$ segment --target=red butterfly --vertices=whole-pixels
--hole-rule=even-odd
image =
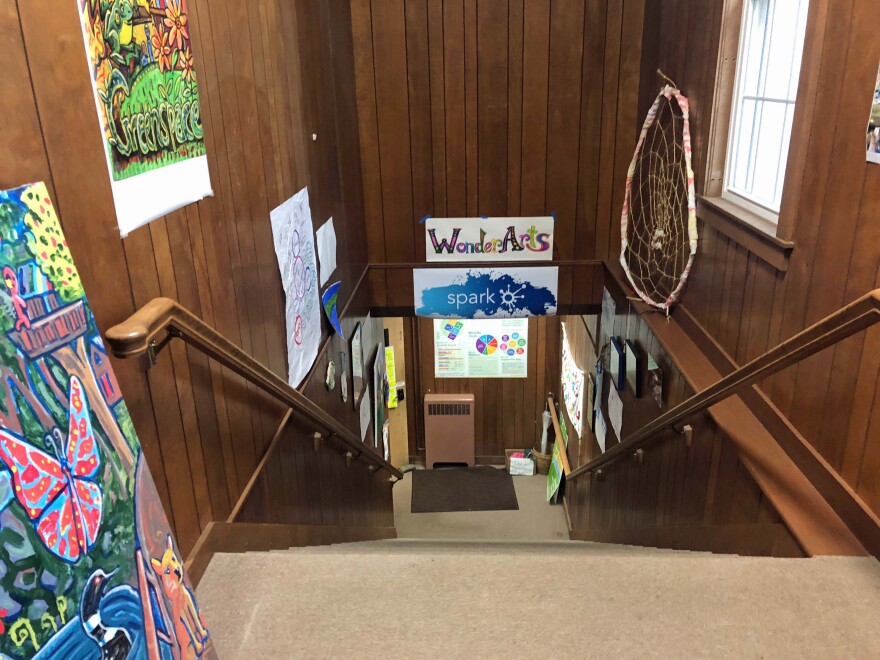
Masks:
[[[47,444],[53,448],[57,459],[30,444],[22,437],[6,429],[0,429],[0,459],[11,471],[14,483],[15,496],[31,520],[40,539],[51,552],[69,562],[75,562],[95,545],[102,516],[103,497],[99,485],[93,481],[100,468],[100,459],[90,419],[88,404],[80,381],[71,375],[69,397],[69,427],[66,445],[59,429],[53,429],[52,434],[46,436]]]

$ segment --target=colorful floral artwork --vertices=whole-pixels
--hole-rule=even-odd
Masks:
[[[103,132],[119,221],[123,234],[160,215],[210,194],[204,138],[186,0],[77,0],[101,128]]]
[[[141,456],[140,447],[45,184],[35,184],[0,193],[0,369],[0,611],[0,658],[197,658],[215,655],[153,482]]]
[[[578,437],[582,437],[583,421],[584,371],[577,367],[568,342],[568,337],[563,323],[562,362],[562,384],[563,398],[568,416],[574,426],[575,431]]]

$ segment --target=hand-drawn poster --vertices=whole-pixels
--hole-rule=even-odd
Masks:
[[[186,0],[77,0],[100,125],[105,145],[119,228],[123,237],[140,226],[173,210],[212,194],[209,177]]]
[[[574,426],[575,431],[578,437],[582,437],[583,425],[584,371],[578,368],[575,362],[570,348],[564,322],[563,324],[562,371],[562,383],[563,397],[567,413]]]
[[[216,658],[211,637],[204,624],[176,542],[171,532],[110,362],[46,186],[40,182],[0,193],[0,268],[4,276],[0,291],[0,507],[0,657],[81,660],[104,658],[146,658],[151,648],[159,658]]]
[[[288,349],[288,382],[294,388],[298,387],[309,372],[318,353],[321,336],[321,304],[318,290],[316,257],[310,208],[307,188],[303,189],[270,213],[274,242],[286,300],[287,343]]]
[[[551,215],[543,217],[425,218],[426,262],[548,261],[552,260],[554,219]]]
[[[499,268],[439,268],[413,269],[414,303],[416,315],[440,318],[516,318],[555,315],[557,306],[558,267],[524,267],[519,269]]]
[[[880,164],[880,67],[878,70],[873,96],[871,109],[868,122],[866,142],[867,152],[867,160],[870,162]]]

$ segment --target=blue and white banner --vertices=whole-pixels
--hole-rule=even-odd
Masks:
[[[554,219],[550,216],[541,217],[427,218],[425,222],[426,262],[457,262],[524,261],[552,261]]]
[[[442,318],[515,318],[556,315],[557,306],[558,267],[533,267],[516,269],[490,268],[457,268],[413,269],[415,315]]]

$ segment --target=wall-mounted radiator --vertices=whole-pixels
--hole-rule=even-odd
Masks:
[[[429,394],[425,396],[424,409],[426,457],[426,467],[431,470],[436,463],[464,463],[471,467],[475,466],[475,428],[474,413],[475,399],[473,394]]]

